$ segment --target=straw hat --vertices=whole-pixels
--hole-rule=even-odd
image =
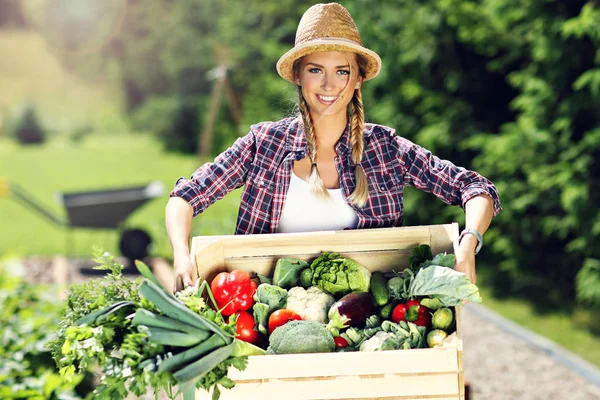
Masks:
[[[344,51],[357,53],[365,57],[368,62],[365,81],[373,78],[379,73],[381,66],[381,60],[378,54],[362,46],[362,43],[358,29],[353,19],[347,10],[341,5],[337,3],[330,3],[326,4],[317,4],[309,8],[304,14],[299,23],[296,34],[295,47],[284,54],[277,63],[276,67],[279,75],[294,84],[293,65],[296,60],[306,55],[323,51]]]

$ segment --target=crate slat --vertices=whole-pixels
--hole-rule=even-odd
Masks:
[[[364,378],[353,376],[346,376],[330,377],[323,379],[315,379],[283,380],[273,379],[251,382],[238,382],[233,389],[221,391],[221,400],[264,399],[284,399],[288,400],[321,399],[404,399],[427,399],[438,398],[459,400],[460,396],[455,373],[407,376],[392,374]],[[207,393],[203,391],[201,398],[208,399]]]
[[[355,251],[349,252],[340,252],[341,256],[349,257],[360,263],[365,265],[368,263],[371,272],[380,271],[386,272],[390,270],[389,266],[393,265],[395,270],[400,271],[408,266],[408,257],[411,250],[383,250],[377,252],[377,258],[373,258],[372,252],[359,252]],[[257,257],[242,258],[244,257],[231,258],[224,259],[225,269],[230,270],[239,269],[247,271],[260,273],[264,275],[269,274],[273,267],[273,257]],[[313,260],[321,254],[317,253],[287,254],[286,257],[290,257],[308,261]]]
[[[325,377],[339,375],[341,370],[346,375],[374,375],[392,373],[403,374],[440,373],[456,371],[458,367],[456,354],[455,350],[427,349],[416,349],[412,351],[404,351],[401,365],[397,363],[398,357],[397,351],[331,353],[297,354],[274,355],[270,356],[251,356],[248,360],[248,365],[245,371],[231,370],[230,377],[234,380],[249,380],[265,378],[299,378],[315,376]]]

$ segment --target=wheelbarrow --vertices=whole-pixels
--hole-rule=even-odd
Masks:
[[[147,256],[152,239],[148,233],[139,228],[122,230],[122,224],[131,214],[146,202],[163,194],[164,188],[163,184],[157,180],[146,185],[87,192],[58,193],[58,200],[64,207],[66,211],[66,218],[55,215],[40,204],[33,196],[18,185],[7,181],[0,178],[0,196],[8,196],[18,200],[22,204],[55,224],[69,229],[76,228],[109,229],[121,230],[119,243],[119,248],[121,255],[132,261],[136,259],[142,259]]]

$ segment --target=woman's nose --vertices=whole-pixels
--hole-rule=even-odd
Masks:
[[[328,74],[324,74],[322,82],[322,86],[323,90],[331,90],[333,89],[333,85],[332,84],[333,80]]]

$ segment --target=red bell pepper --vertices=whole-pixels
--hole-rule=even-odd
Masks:
[[[239,270],[235,270],[230,273],[224,272],[218,274],[213,280],[211,284],[211,289],[218,307],[224,316],[229,316],[239,311],[245,311],[251,308],[254,302],[253,297],[257,289],[257,285],[250,278],[247,272]]]
[[[419,326],[424,326],[429,327],[431,323],[431,316],[430,309],[422,305],[416,300],[408,300],[406,303],[397,305],[393,310],[391,316],[392,322],[397,323],[400,321],[405,321],[412,322]]]

